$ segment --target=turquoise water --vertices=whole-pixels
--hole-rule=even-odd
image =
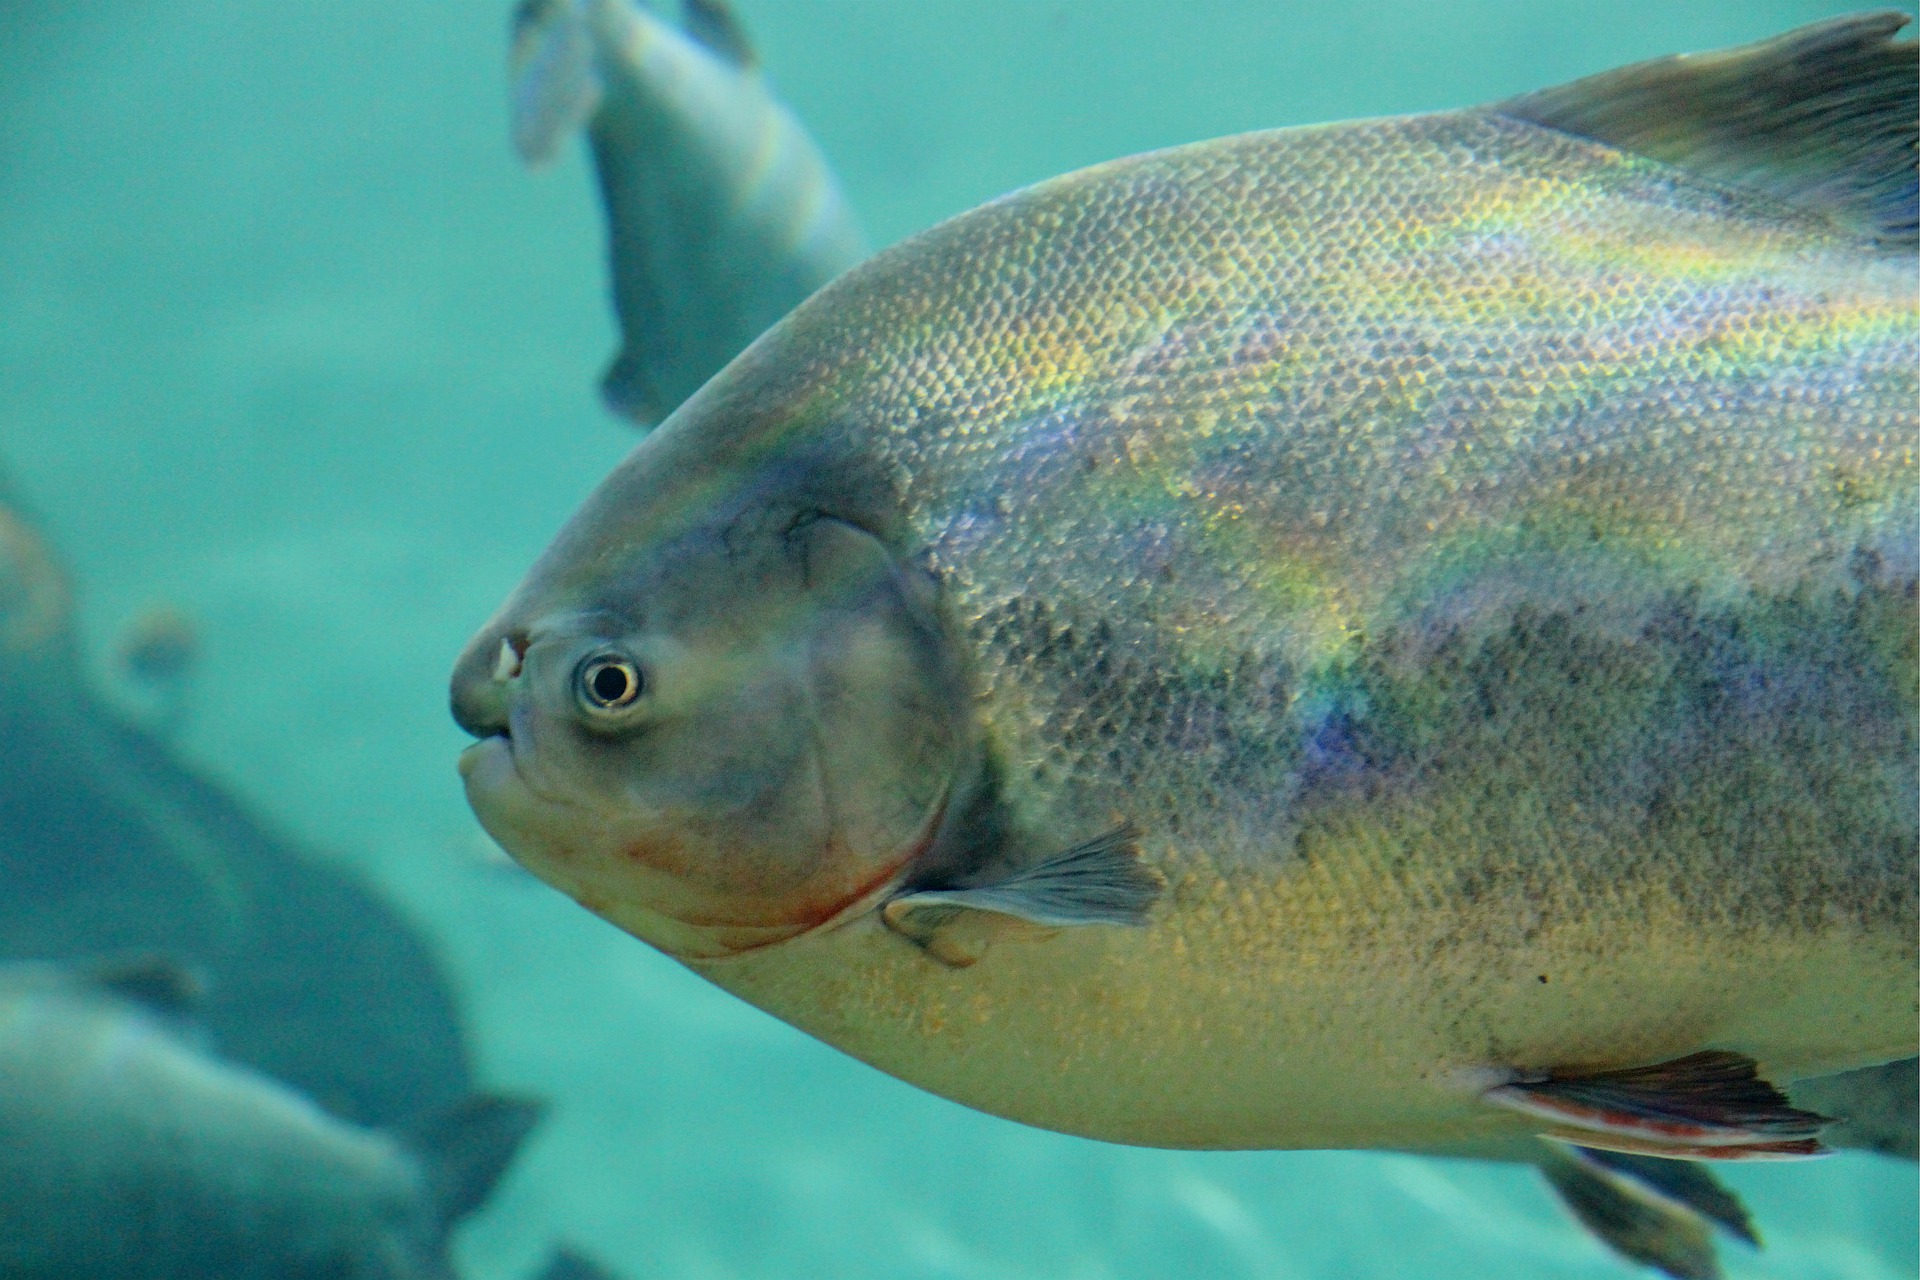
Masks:
[[[628,1277],[1611,1277],[1630,1273],[1569,1223],[1531,1171],[1356,1154],[1183,1154],[1120,1149],[1028,1130],[934,1099],[858,1065],[716,991],[498,860],[461,800],[452,762],[464,739],[444,712],[451,659],[585,492],[633,442],[600,408],[592,385],[614,344],[590,174],[576,147],[553,171],[529,176],[505,144],[503,5],[349,0],[313,5],[137,0],[7,5],[0,27],[0,464],[42,513],[82,585],[85,632],[96,656],[143,606],[164,599],[195,617],[205,642],[181,749],[258,809],[364,871],[423,923],[461,979],[486,1080],[552,1096],[556,1114],[459,1252],[475,1280],[524,1276],[556,1237],[577,1241]],[[1456,105],[1504,95],[1652,54],[1750,40],[1845,7],[1736,0],[1713,3],[1079,3],[1002,0],[741,0],[740,11],[786,97],[816,132],[878,244],[1024,182],[1131,151],[1256,127]],[[1913,1166],[1849,1155],[1811,1166],[1733,1169],[1770,1242],[1764,1253],[1724,1249],[1731,1276],[1888,1278],[1919,1275]]]

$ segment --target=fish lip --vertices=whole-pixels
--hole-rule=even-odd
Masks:
[[[515,699],[509,704],[507,723],[467,746],[460,753],[457,766],[463,781],[469,781],[488,751],[504,751],[514,777],[521,786],[540,799],[548,800],[532,783],[523,764],[520,745],[531,740],[529,714],[521,700]]]
[[[503,732],[484,737],[470,744],[460,752],[457,761],[458,774],[469,793],[469,803],[473,804],[473,793],[476,785],[475,778],[487,760],[503,753],[515,779],[524,786],[526,781],[521,774],[518,761],[513,751],[510,737]],[[499,788],[500,780],[497,775],[485,789],[496,792]]]

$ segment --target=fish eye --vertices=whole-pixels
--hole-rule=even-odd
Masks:
[[[576,676],[577,693],[584,706],[592,712],[602,713],[622,710],[636,701],[645,689],[645,680],[638,666],[621,655],[604,653],[589,657],[581,663]]]

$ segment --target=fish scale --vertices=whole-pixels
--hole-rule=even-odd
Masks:
[[[1046,493],[1047,507],[1001,527],[999,563],[973,571],[985,581],[1045,580],[1048,596],[1107,596],[1129,618],[1209,600],[1217,627],[1263,641],[1317,626],[1296,658],[1379,622],[1394,594],[1428,596],[1431,565],[1475,548],[1496,556],[1501,535],[1523,520],[1618,539],[1624,552],[1680,558],[1669,579],[1687,580],[1704,568],[1777,580],[1900,517],[1892,498],[1911,475],[1915,361],[1910,271],[1898,260],[1861,267],[1856,247],[1760,209],[1728,234],[1720,198],[1707,201],[1717,244],[1707,286],[1554,250],[1583,236],[1534,233],[1535,204],[1579,194],[1588,220],[1651,235],[1683,247],[1702,239],[1665,168],[1521,125],[1470,117],[1244,141],[1138,164],[1140,179],[1103,175],[1019,198],[995,212],[1048,249],[1045,281],[1026,279],[1035,249],[971,222],[923,248],[912,269],[937,278],[965,260],[995,266],[976,275],[999,295],[1038,298],[1037,313],[1005,327],[968,291],[948,291],[939,309],[912,305],[922,290],[873,277],[829,340],[835,348],[893,356],[900,332],[940,331],[895,402],[863,400],[862,415],[940,425],[891,436],[924,541],[992,534],[946,503],[978,490]],[[1112,545],[1094,533],[1156,515],[1186,537],[1173,553],[1180,585],[1044,574],[1037,547]],[[1420,210],[1415,232],[1432,229],[1432,258],[1407,252],[1422,236],[1313,214],[1336,156],[1378,204]],[[1557,174],[1584,158],[1596,189],[1557,178],[1552,198],[1447,200],[1443,193],[1495,181],[1528,192],[1537,184],[1510,164],[1462,160],[1503,141]],[[1158,266],[1226,220],[1252,227],[1203,292]],[[1539,296],[1515,289],[1510,268],[1484,256],[1487,220],[1505,215],[1499,239],[1525,242],[1527,270],[1554,278]],[[1838,527],[1795,564],[1771,554],[1766,528],[1811,517]],[[1845,512],[1834,498],[1836,468],[1856,474],[1884,498],[1871,512]],[[1111,223],[1145,224],[1159,250],[1143,256]],[[1233,336],[1285,328],[1284,346],[1265,350]],[[1151,318],[1146,298],[1180,317],[1165,329]],[[1766,447],[1756,450],[1755,410],[1765,412]],[[1435,314],[1437,298],[1451,296],[1459,315]],[[1833,403],[1852,403],[1850,420],[1832,421]],[[1157,350],[1136,358],[1139,327]],[[1319,602],[1303,623],[1300,593]],[[1222,194],[1220,174],[1243,180]]]
[[[1897,551],[1898,495],[1911,492],[1916,365],[1911,276],[1899,262],[1871,263],[1862,289],[1858,247],[1755,201],[1734,235],[1722,231],[1729,195],[1680,193],[1666,168],[1519,124],[1473,116],[1270,135],[1133,163],[1140,177],[1103,171],[1018,198],[915,255],[910,282],[874,277],[829,338],[835,349],[893,354],[901,332],[941,334],[896,403],[861,404],[862,417],[913,419],[920,429],[888,435],[920,534],[982,650],[986,689],[1041,678],[1023,653],[994,646],[995,618],[1021,597],[1111,622],[1120,648],[1152,642],[1174,668],[1247,653],[1311,682],[1358,636],[1495,624],[1499,614],[1471,603],[1436,612],[1434,580],[1459,579],[1461,594],[1577,603],[1629,631],[1668,592],[1784,585],[1864,543]],[[1634,270],[1593,252],[1582,225],[1651,222],[1689,269],[1685,278]],[[1061,686],[1028,692],[1052,710],[996,723],[1012,756],[1037,763],[1059,754],[1060,725],[1083,715]],[[1043,305],[1009,326],[965,290],[934,297],[913,281],[952,272],[959,261],[1010,265],[973,276],[1007,297],[1032,279]],[[1343,223],[1324,182],[1337,157],[1377,205],[1410,210],[1398,224]],[[983,492],[1045,495],[1006,514],[950,507],[952,496]],[[1285,699],[1252,709],[1272,742],[1301,732]],[[1513,288],[1519,269],[1485,252],[1503,243],[1551,285],[1542,296]],[[1207,258],[1206,293],[1157,265]],[[1113,225],[1141,225],[1159,250],[1141,259]],[[1220,223],[1247,229],[1206,255],[1165,246],[1208,244]],[[1563,210],[1578,196],[1581,216],[1536,233],[1540,209]],[[1156,572],[1108,550],[1155,542]],[[1715,220],[1712,253],[1683,217],[1696,209]],[[1848,500],[1833,477],[1843,470],[1881,500]],[[1568,572],[1565,543],[1593,543],[1590,563]],[[1437,296],[1457,298],[1460,315],[1433,315]],[[1232,340],[1281,327],[1285,343]],[[1766,531],[1785,523],[1800,536],[1786,547]],[[1263,791],[1278,802],[1293,790],[1278,776]],[[1765,447],[1754,449],[1756,409],[1765,412]],[[1582,159],[1592,185],[1565,176]],[[1356,485],[1355,461],[1380,482]],[[1101,548],[1099,564],[1071,548]]]
[[[1069,829],[1126,814],[1147,826],[1150,855],[1175,880],[1233,878],[1232,908],[1173,913],[1189,950],[1217,963],[1272,947],[1277,922],[1332,921],[1339,946],[1377,946],[1365,922],[1388,919],[1410,939],[1367,974],[1473,954],[1439,1004],[1472,1006],[1521,969],[1564,969],[1631,922],[1657,955],[1702,975],[1664,1017],[1694,1032],[1730,967],[1710,954],[1758,948],[1809,903],[1838,904],[1873,930],[1888,980],[1871,999],[1906,1016],[1913,832],[1896,780],[1915,743],[1911,706],[1886,696],[1911,646],[1914,460],[1920,364],[1912,264],[1767,198],[1689,181],[1669,166],[1481,111],[1246,136],[1107,165],[1018,194],[939,229],[838,283],[762,343],[743,366],[805,370],[771,413],[723,429],[822,434],[883,455],[909,528],[968,636],[986,734],[1010,766],[1015,801]],[[1439,1028],[1436,1062],[1538,1056],[1568,1028],[1527,1011],[1525,1036],[1486,1009]],[[1355,718],[1347,777],[1305,769],[1303,748],[1332,704]],[[1672,688],[1689,663],[1706,683],[1744,678],[1777,691],[1745,716]],[[1796,613],[1851,657],[1827,670],[1830,715],[1793,702],[1820,650],[1781,615]],[[1529,911],[1541,936],[1582,920],[1572,956],[1495,946],[1509,920]],[[1161,692],[1216,728],[1214,751],[1198,751],[1157,716]],[[1331,877],[1305,906],[1275,870],[1304,857]],[[1784,788],[1809,757],[1772,740],[1785,723],[1818,741],[1814,782]],[[1039,649],[1006,619],[1045,613],[1053,633]],[[1645,1004],[1630,982],[1611,981],[1585,996]],[[1641,1029],[1648,1053],[1670,1032]]]

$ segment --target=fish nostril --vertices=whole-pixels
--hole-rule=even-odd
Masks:
[[[527,646],[524,636],[511,635],[502,639],[496,657],[492,675],[496,683],[505,683],[519,676]]]
[[[495,640],[477,638],[463,655],[455,670],[450,691],[450,706],[453,718],[461,728],[476,738],[509,737],[509,699],[511,682],[519,676],[528,642],[525,632],[514,631]]]

